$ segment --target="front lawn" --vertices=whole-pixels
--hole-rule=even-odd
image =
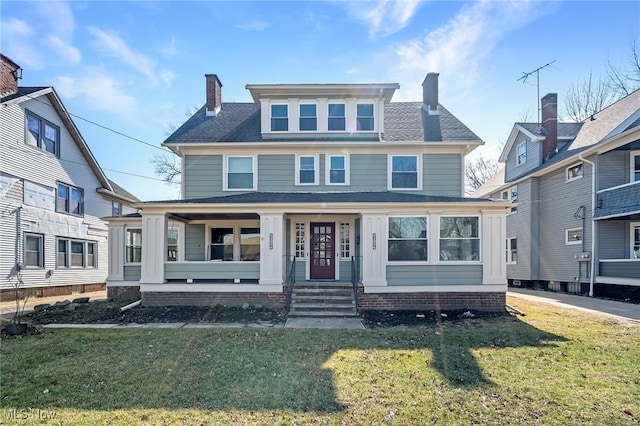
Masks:
[[[637,424],[640,416],[640,326],[572,310],[567,310],[513,298],[508,302],[527,313],[526,317],[470,318],[431,326],[384,328],[369,330],[304,330],[261,328],[225,329],[190,329],[46,330],[41,334],[3,340],[0,345],[0,413],[5,424],[34,424],[99,424],[348,424],[528,424]]]

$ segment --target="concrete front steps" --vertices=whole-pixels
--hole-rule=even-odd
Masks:
[[[353,285],[349,282],[335,282],[331,281],[321,282],[298,282],[293,285],[289,315],[291,317],[357,317],[355,301],[353,291]]]

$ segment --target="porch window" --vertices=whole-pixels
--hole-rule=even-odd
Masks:
[[[234,235],[233,228],[211,228],[211,240],[210,259],[215,260],[232,261],[233,257]]]
[[[297,158],[297,162],[296,185],[314,185],[318,184],[318,179],[317,156],[308,156],[299,155]]]
[[[346,127],[345,126],[345,104],[337,104],[330,103],[328,106],[328,131],[345,131]]]
[[[389,167],[390,173],[388,177],[389,189],[420,189],[421,185],[420,174],[420,165],[419,156],[415,155],[404,156],[396,155],[391,155],[389,161]]]
[[[565,245],[568,245],[581,244],[583,237],[583,231],[581,227],[577,228],[567,229],[565,232]]]
[[[632,249],[631,258],[634,259],[640,259],[640,222],[631,223],[631,251]]]
[[[389,225],[388,232],[388,261],[428,261],[427,217],[391,217],[387,220]]]
[[[300,259],[305,257],[305,223],[295,223],[295,257]]]
[[[479,218],[474,216],[468,217],[455,217],[440,217],[440,261],[480,261]]]
[[[344,259],[350,259],[350,223],[340,223],[340,257]]]
[[[177,261],[178,257],[178,246],[179,228],[175,227],[167,227],[167,261]]]
[[[26,233],[24,236],[24,266],[31,267],[40,268],[44,267],[44,236],[40,234],[34,234]]]
[[[513,237],[511,238],[507,238],[506,243],[506,263],[509,264],[516,264],[517,262],[517,238]]]
[[[631,153],[631,182],[635,182],[640,181],[640,152],[636,151]]]
[[[141,263],[142,237],[142,229],[136,228],[130,228],[126,230],[126,245],[125,249],[126,255],[126,263]]]
[[[260,261],[260,228],[241,228],[240,233],[240,243],[241,261]]]
[[[255,190],[256,181],[255,170],[255,161],[254,157],[236,157],[228,156],[226,165],[227,167],[225,190]]]

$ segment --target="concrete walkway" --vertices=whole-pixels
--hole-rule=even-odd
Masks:
[[[640,305],[631,303],[627,303],[584,296],[580,296],[541,290],[535,290],[512,288],[510,287],[507,293],[508,296],[544,303],[548,303],[567,308],[572,308],[611,316],[621,318],[628,320],[640,322]]]

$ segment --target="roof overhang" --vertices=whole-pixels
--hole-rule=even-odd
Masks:
[[[519,133],[523,134],[532,141],[539,141],[544,139],[544,137],[533,133],[528,130],[519,124],[517,122],[513,127],[508,138],[506,143],[501,153],[499,158],[499,162],[504,163],[506,162],[508,154],[511,150],[516,140]]]
[[[96,190],[99,194],[104,195],[108,197],[123,201],[129,203],[134,204],[140,201],[138,200],[132,199],[124,196],[117,193],[104,188],[98,188]]]
[[[383,84],[248,84],[244,87],[250,92],[254,102],[259,103],[261,99],[275,98],[278,99],[311,97],[344,98],[376,98],[383,97],[386,103],[390,102],[395,91],[401,86],[397,83],[387,83]]]

